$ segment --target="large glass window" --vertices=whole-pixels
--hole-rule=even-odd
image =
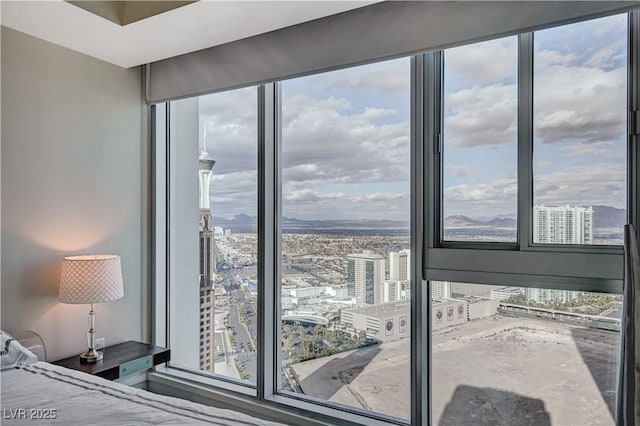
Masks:
[[[504,424],[504,419],[511,419],[515,424],[548,425],[615,425],[615,418],[620,342],[621,296],[570,290],[507,287],[449,282],[431,282],[433,290],[431,324],[432,333],[433,411],[434,424],[459,425],[465,424],[484,425]]]
[[[170,212],[174,247],[170,288],[173,296],[171,318],[175,325],[170,332],[173,364],[240,381],[255,383],[257,379],[256,352],[257,316],[257,202],[257,88],[248,88],[174,102],[170,106],[173,120],[172,149],[173,157],[171,174],[176,184]]]
[[[627,158],[627,15],[618,15],[535,32],[534,75],[534,186],[533,241],[537,243],[622,245],[623,239],[623,227],[626,222]]]
[[[166,332],[172,351],[171,367],[205,383],[250,395],[266,410],[275,403],[327,421],[362,423],[390,420],[392,424],[489,425],[504,423],[606,425],[616,423],[621,320],[622,248],[583,245],[620,245],[627,201],[627,16],[621,15],[404,58],[167,103],[167,197],[155,201],[167,210],[167,305]],[[425,280],[415,284],[410,277],[421,271]]]
[[[282,389],[336,403],[408,419],[410,406],[410,270],[411,254],[409,250],[410,190],[409,59],[401,59],[286,81],[282,85],[282,177],[282,260],[281,309],[283,382]]]
[[[541,31],[523,39],[508,38],[445,50],[442,54],[442,109],[434,116],[443,118],[442,145],[435,138],[433,159],[440,162],[442,176],[430,171],[436,194],[442,194],[442,211],[427,212],[442,225],[444,241],[516,242],[519,230],[521,246],[527,246],[526,236],[533,232],[533,243],[585,245],[620,245],[626,216],[627,191],[627,15],[620,15]],[[429,323],[431,334],[431,410],[433,424],[498,424],[507,419],[526,419],[526,424],[615,424],[620,350],[621,286],[610,286],[593,267],[593,262],[603,262],[601,270],[613,266],[606,256],[587,257],[570,251],[532,252],[481,251],[470,248],[450,251],[437,241],[432,260],[428,249],[426,258],[439,278],[478,274],[486,283],[505,272],[501,286],[430,280],[431,301]],[[516,215],[485,214],[484,218],[503,226],[508,218],[511,228],[499,230],[468,215],[503,208],[508,199],[513,213],[526,202],[532,210],[531,229],[517,229]],[[512,175],[501,186],[484,179],[492,173],[504,176],[507,169]],[[533,135],[532,176],[523,162],[529,160],[527,132]],[[539,276],[548,286],[522,287],[533,276]],[[532,78],[528,69],[518,69],[518,45],[522,47],[520,64],[534,63]],[[533,103],[533,124],[524,115],[518,123],[517,110],[526,111]],[[533,200],[526,200],[528,186],[533,188]],[[533,99],[522,89],[533,85]],[[435,58],[434,75],[438,75],[440,65]],[[623,271],[617,270],[616,279],[621,280]],[[523,262],[515,269],[511,262]],[[484,83],[487,75],[496,77]]]
[[[450,241],[516,242],[517,237],[516,227],[517,213],[517,163],[518,41],[516,36],[444,50],[444,65],[442,154],[443,158],[443,240]]]

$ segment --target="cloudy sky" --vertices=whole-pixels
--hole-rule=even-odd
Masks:
[[[294,79],[283,82],[283,215],[303,219],[388,219],[409,221],[409,75],[409,58]],[[623,208],[625,203],[625,166],[626,16],[618,16],[535,33],[534,191],[536,204],[602,204]],[[516,204],[517,66],[516,37],[452,49],[445,51],[445,117],[444,140],[445,215],[462,214],[477,218],[505,215],[515,217]],[[216,160],[211,195],[213,215],[256,214],[256,142],[257,96],[255,87],[200,97],[200,123],[207,128],[207,150]]]
[[[626,16],[622,15],[536,32],[534,38],[534,203],[539,204],[604,205],[624,208],[626,183]],[[445,113],[444,146],[445,215],[462,214],[473,217],[504,215],[515,217],[516,206],[517,70],[517,38],[511,37],[445,51]]]

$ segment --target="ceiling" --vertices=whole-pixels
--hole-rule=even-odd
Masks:
[[[127,68],[222,44],[371,4],[378,1],[226,1],[204,0],[191,3],[124,25],[102,17],[68,2],[61,0],[35,1],[14,0],[2,0],[0,15],[2,25],[111,63]]]

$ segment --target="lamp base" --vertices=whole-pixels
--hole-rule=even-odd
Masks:
[[[80,363],[84,364],[88,363],[92,363],[103,360],[103,353],[99,351],[96,351],[92,349],[90,349],[90,350],[80,356]]]

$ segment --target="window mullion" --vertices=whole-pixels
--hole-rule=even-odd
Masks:
[[[424,166],[426,158],[424,151],[423,127],[424,121],[424,85],[425,77],[423,55],[412,57],[411,64],[411,186],[411,248],[413,261],[411,275],[411,376],[411,425],[429,425],[430,404],[423,404],[422,401],[430,401],[430,344],[429,340],[430,332],[429,325],[427,321],[429,309],[429,298],[427,286],[423,285],[423,274],[422,255],[425,251],[424,228],[425,224],[424,208],[425,204],[424,195]]]
[[[424,55],[424,84],[422,90],[424,98],[421,106],[423,115],[423,126],[422,131],[424,150],[424,167],[425,171],[424,178],[424,193],[425,199],[424,203],[425,213],[424,227],[425,235],[425,248],[438,247],[442,244],[442,188],[441,161],[442,97],[441,93],[442,81],[442,52],[432,52]]]
[[[635,11],[629,14],[628,81],[628,99],[630,115],[628,122],[629,130],[628,153],[628,222],[635,225],[636,229],[640,229],[640,125],[640,11]]]
[[[432,52],[424,55],[421,72],[422,84],[414,76],[414,96],[418,96],[418,89],[422,99],[414,103],[416,133],[422,136],[422,140],[414,141],[412,158],[423,158],[422,164],[414,163],[414,187],[412,196],[416,198],[416,206],[413,210],[414,215],[423,214],[423,223],[412,222],[412,231],[415,239],[422,235],[422,252],[417,253],[412,279],[412,331],[412,344],[414,348],[412,355],[416,361],[412,363],[414,370],[413,375],[421,381],[415,384],[414,402],[420,406],[413,410],[412,424],[426,425],[431,423],[432,376],[431,365],[431,329],[429,320],[431,313],[430,285],[423,280],[426,275],[426,262],[429,251],[441,244],[442,204],[441,142],[442,116],[442,52]],[[423,195],[423,199],[419,199],[418,191]],[[421,188],[418,179],[424,184]]]
[[[518,172],[517,176],[518,188],[518,204],[517,225],[518,243],[521,250],[532,246],[533,237],[532,233],[533,227],[532,222],[533,200],[533,172],[532,168],[533,160],[533,86],[533,33],[519,34],[518,65]]]
[[[278,296],[279,286],[278,276],[279,242],[279,224],[278,208],[279,198],[272,195],[279,194],[278,163],[279,142],[276,136],[279,133],[277,83],[260,86],[258,92],[258,282],[259,286],[258,297],[258,326],[257,339],[258,343],[257,360],[257,395],[259,399],[268,398],[277,391],[277,371],[278,329],[277,325],[279,300]]]
[[[155,212],[151,217],[151,257],[154,261],[151,267],[151,341],[155,344],[161,346],[168,346],[169,338],[168,315],[169,311],[168,282],[168,272],[169,264],[166,260],[169,252],[168,241],[169,232],[168,227],[169,164],[168,151],[169,119],[167,112],[169,108],[169,103],[153,105],[151,109],[151,177],[152,181],[151,192],[151,207]]]

